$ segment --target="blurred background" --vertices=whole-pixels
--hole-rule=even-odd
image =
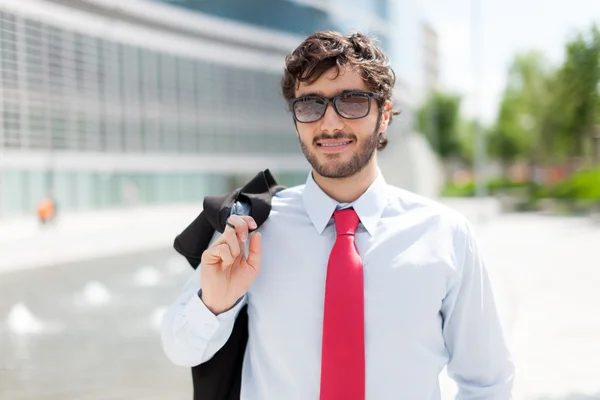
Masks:
[[[456,0],[415,2],[407,0],[0,0],[0,399],[190,399],[192,390],[189,369],[172,366],[162,353],[158,329],[163,314],[193,269],[171,248],[173,240],[201,211],[203,197],[237,188],[260,170],[270,168],[279,183],[289,186],[304,183],[309,172],[279,88],[285,55],[316,30],[362,31],[378,37],[397,75],[394,101],[402,113],[389,128],[390,146],[380,154],[380,166],[389,183],[441,201],[465,214],[474,225],[484,251],[507,336],[517,367],[515,399],[556,400],[600,399],[600,252],[600,2],[596,0]],[[445,399],[451,399],[456,389],[443,370],[440,377]]]

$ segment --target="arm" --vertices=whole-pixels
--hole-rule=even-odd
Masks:
[[[199,296],[201,266],[199,266],[185,284],[179,296],[166,312],[161,327],[161,336],[163,348],[168,358],[176,365],[192,367],[198,365],[211,359],[214,355],[227,341],[232,331],[235,320],[240,310],[246,302],[245,295],[228,311],[215,315],[208,309]]]
[[[442,314],[444,318],[443,333],[450,358],[448,365],[448,374],[458,385],[457,400],[510,400],[514,377],[514,366],[504,336],[492,291],[491,284],[485,265],[469,224],[465,224],[467,228],[457,233],[457,279],[451,287],[442,305]]]

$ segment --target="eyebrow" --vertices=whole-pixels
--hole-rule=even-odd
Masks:
[[[359,88],[355,88],[357,89],[341,89],[335,92],[333,96],[330,97],[332,97],[352,92],[364,92],[367,90]],[[319,91],[315,91],[315,92],[306,93],[298,95],[297,98],[299,98],[308,96],[312,96],[329,97],[324,94],[324,93]]]

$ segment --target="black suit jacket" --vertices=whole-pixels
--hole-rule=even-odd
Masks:
[[[221,196],[209,196],[204,199],[202,212],[184,231],[177,236],[174,242],[174,248],[185,257],[194,269],[198,267],[203,252],[209,245],[215,231],[222,233],[225,229],[227,219],[235,202],[240,201],[250,204],[251,208],[250,214],[259,227],[265,222],[271,210],[271,200],[273,195],[284,187],[278,185],[268,169],[259,173],[243,187]],[[194,393],[194,400],[240,400],[242,367],[248,336],[248,325],[247,305],[240,310],[234,325],[233,330],[226,344],[208,361],[192,368],[192,374]]]

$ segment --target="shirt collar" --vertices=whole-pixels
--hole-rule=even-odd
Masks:
[[[375,180],[361,197],[351,204],[355,210],[362,224],[369,234],[373,235],[387,202],[386,190],[387,184],[380,170],[379,170]],[[316,183],[313,178],[310,172],[303,193],[303,203],[311,221],[319,234],[321,234],[327,225],[336,209],[340,204],[325,193]]]

